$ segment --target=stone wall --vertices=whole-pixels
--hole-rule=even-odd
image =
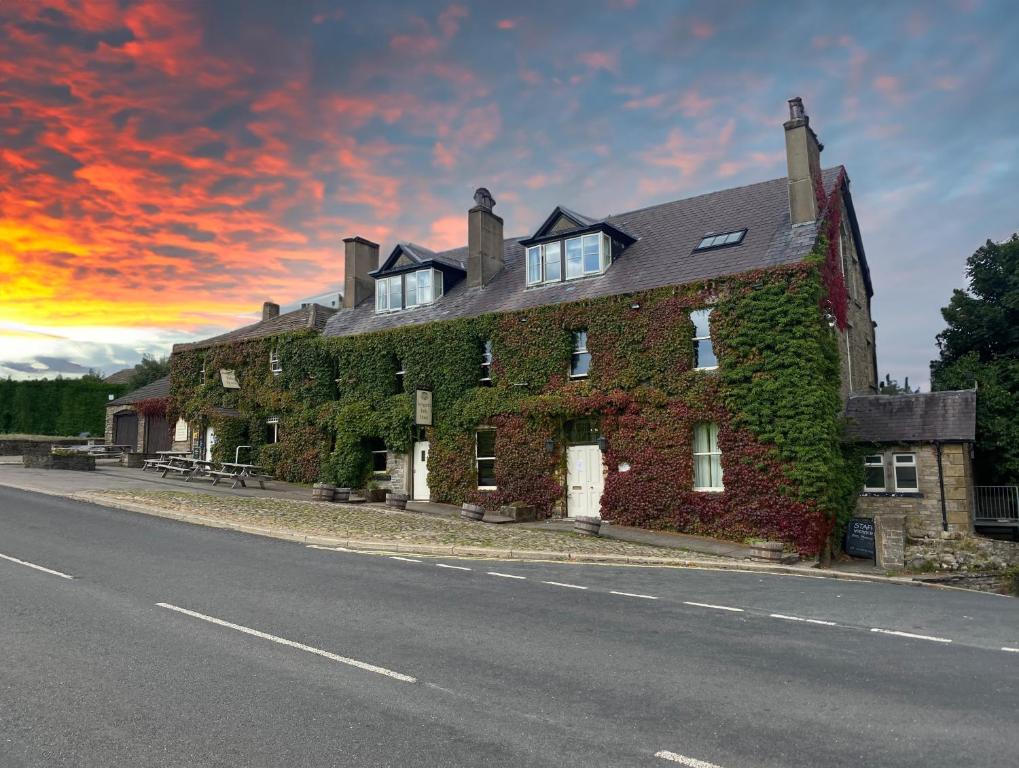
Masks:
[[[24,454],[22,458],[23,467],[32,468],[83,471],[95,471],[95,457],[87,454],[77,453],[66,455],[54,455],[50,452],[36,451],[31,451]]]
[[[410,476],[409,465],[410,455],[388,451],[387,456],[387,472],[383,475],[376,475],[375,479],[378,487],[383,490],[395,493],[409,493],[409,484]]]
[[[114,444],[113,426],[114,422],[114,416],[121,413],[126,413],[135,412],[135,407],[131,405],[122,405],[118,406],[108,406],[106,409],[106,417],[105,434],[107,444]],[[145,440],[145,430],[146,418],[140,413],[138,413],[138,424],[136,444],[133,446],[133,450],[139,452],[144,450]]]
[[[906,520],[906,532],[905,565],[912,570],[922,570],[960,572],[977,572],[1000,571],[1019,564],[1019,542],[992,539],[960,531],[930,531],[919,521]]]
[[[843,206],[842,218],[844,230],[841,239],[845,279],[848,295],[847,329],[838,336],[842,370],[842,397],[846,400],[850,393],[876,393],[877,372],[875,368],[875,330],[870,311],[870,299],[867,295],[862,269],[848,223],[847,212]]]
[[[41,448],[45,454],[53,447],[79,445],[86,443],[85,439],[79,438],[57,438],[43,437],[39,439],[0,439],[0,456],[20,456]],[[94,442],[102,444],[102,438],[93,438]]]

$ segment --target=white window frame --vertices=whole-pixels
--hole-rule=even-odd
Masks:
[[[405,366],[404,362],[402,360],[398,362],[398,369],[395,374],[396,376],[400,391],[403,391],[405,386],[405,377],[406,373]]]
[[[573,348],[570,361],[569,374],[570,379],[578,380],[590,377],[589,376],[592,361],[587,342],[588,338],[588,332],[585,328],[572,331]],[[588,361],[587,372],[578,374],[574,372],[574,360],[579,356],[585,354],[588,356]],[[580,339],[581,334],[583,334],[583,343]]]
[[[724,474],[721,464],[721,457],[722,453],[717,443],[718,425],[712,422],[699,422],[694,425],[693,445],[694,475],[693,490],[699,492],[724,492]],[[717,479],[718,485],[702,486],[697,486],[697,460],[699,456],[718,457],[719,475]],[[708,430],[708,451],[696,451],[697,441],[697,431],[702,428]],[[711,437],[713,425],[715,437],[714,451],[712,450]]]
[[[547,283],[556,283],[562,281],[563,269],[563,243],[560,239],[546,243],[530,246],[526,249],[525,278],[528,286],[535,286]],[[553,248],[556,252],[554,261],[558,262],[559,270],[559,277],[549,278],[547,267]],[[531,270],[531,259],[533,254],[538,260],[538,279],[532,279]]]
[[[611,239],[603,233],[588,233],[564,240],[563,252],[564,256],[563,263],[564,280],[572,280],[594,275],[603,274],[606,270],[611,260]],[[585,244],[596,238],[598,245],[598,267],[593,270],[587,270],[585,262]],[[570,243],[579,242],[580,248],[580,271],[570,275],[569,266],[570,262],[568,256]]]
[[[443,295],[443,272],[433,268],[425,268],[387,277],[383,277],[375,279],[376,299],[375,312],[379,313],[400,311],[433,303]],[[392,307],[393,289],[394,283],[399,285],[400,306]],[[422,300],[422,288],[424,283],[428,283],[428,299]],[[411,286],[413,282],[414,299],[411,303]],[[428,279],[423,279],[427,273]]]
[[[690,312],[691,320],[695,327],[693,341],[695,345],[705,341],[711,347],[712,355],[716,359],[716,364],[712,366],[705,366],[697,365],[694,370],[709,371],[718,370],[717,355],[714,351],[712,339],[710,334],[711,326],[711,316],[713,312],[713,308],[705,308]],[[705,321],[707,332],[707,336],[697,336],[696,320],[692,317],[696,313],[704,313]]]
[[[492,340],[485,340],[483,343],[481,369],[481,376],[479,381],[484,384],[490,384],[492,380],[491,375],[491,369],[494,357],[493,344]]]
[[[497,484],[487,485],[481,485],[480,472],[480,461],[492,462],[492,474],[494,478],[496,461],[495,450],[495,437],[496,429],[491,427],[477,427],[475,434],[475,468],[478,475],[478,490],[497,490]],[[482,432],[492,433],[493,437],[493,455],[489,456],[481,456],[479,450],[479,437]]]
[[[279,376],[283,371],[283,370],[277,348],[273,348],[270,353],[270,370],[274,376]]]
[[[279,441],[279,422],[280,420],[278,416],[272,416],[267,419],[266,424],[272,428],[272,440],[267,444],[277,444]]]
[[[864,492],[885,492],[887,489],[887,481],[885,473],[885,458],[883,454],[872,454],[864,457],[865,477]],[[874,486],[870,486],[866,484],[866,470],[872,468],[877,468],[878,466],[881,470],[882,474],[882,483],[880,487]]]
[[[893,456],[893,464],[894,486],[896,492],[911,493],[919,492],[919,478],[918,467],[915,453],[895,453]],[[901,466],[913,468],[915,477],[915,486],[911,487],[900,487],[898,468]],[[900,458],[908,459],[908,461],[900,461]]]

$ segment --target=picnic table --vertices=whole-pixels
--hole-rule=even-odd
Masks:
[[[103,456],[119,454],[131,451],[135,446],[129,445],[116,445],[96,444],[91,443],[83,445],[71,446],[72,450],[79,451],[92,456]]]
[[[189,456],[171,456],[165,462],[154,465],[162,472],[161,477],[165,478],[169,472],[175,472],[183,476],[186,483],[195,477],[212,474],[211,470],[214,465],[214,462],[188,457]]]
[[[217,485],[221,479],[232,479],[231,488],[235,488],[239,485],[246,488],[246,480],[255,480],[263,491],[265,488],[264,481],[275,479],[269,475],[258,465],[233,462],[221,462],[221,470],[208,473],[214,477],[213,485]]]
[[[148,469],[161,469],[161,465],[168,462],[172,458],[181,458],[191,455],[186,451],[161,450],[155,452],[158,457],[143,460],[142,472]]]

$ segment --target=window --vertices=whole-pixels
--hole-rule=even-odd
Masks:
[[[909,453],[904,454],[894,454],[895,491],[900,492],[914,492],[918,491],[918,480],[915,454]]]
[[[368,447],[371,454],[372,464],[372,471],[376,474],[385,474],[388,470],[388,452],[382,439],[378,438],[374,438],[368,441]]]
[[[404,391],[405,372],[405,367],[402,361],[397,361],[397,370],[395,374],[397,386],[397,392],[401,392]]]
[[[558,241],[530,247],[527,250],[527,285],[534,285],[546,282],[559,282],[561,278],[561,244],[559,240]]]
[[[883,455],[871,455],[865,457],[864,465],[865,467],[865,477],[864,490],[872,492],[881,492],[886,490],[884,464],[884,459]]]
[[[587,343],[588,335],[586,330],[573,331],[573,352],[571,358],[570,374],[571,378],[583,378],[587,377],[590,369],[591,356],[587,348]]]
[[[733,231],[717,234],[709,234],[702,238],[695,250],[698,251],[738,244],[742,242],[747,232],[746,228],[741,230]]]
[[[273,416],[267,419],[266,440],[266,444],[275,444],[279,442],[279,416]]]
[[[564,430],[565,440],[572,445],[597,444],[600,434],[598,421],[592,418],[585,418],[572,419],[566,423]]]
[[[691,320],[694,324],[693,355],[694,368],[701,370],[712,370],[718,368],[718,361],[714,353],[710,333],[710,319],[711,309],[691,311]]]
[[[480,382],[485,385],[491,385],[491,370],[493,359],[493,345],[491,340],[486,340],[483,345]]]
[[[713,423],[703,423],[695,425],[693,453],[694,461],[694,491],[720,491],[724,489],[722,480],[721,453],[718,447],[718,425]]]
[[[599,233],[594,233],[566,240],[566,280],[604,272],[608,266],[611,255],[611,241],[606,235]]]
[[[496,489],[495,468],[495,443],[496,433],[494,429],[479,429],[476,434],[476,460],[478,479],[478,489]]]
[[[443,291],[442,272],[434,269],[423,269],[401,275],[376,279],[376,312],[394,311],[431,303],[441,296]]]
[[[204,361],[200,371],[200,383],[205,384],[207,380],[207,377],[205,364]]]
[[[270,369],[274,376],[277,376],[281,374],[283,370],[279,357],[278,350],[274,348],[270,353]]]

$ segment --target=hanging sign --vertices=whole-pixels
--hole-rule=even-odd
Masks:
[[[432,392],[427,390],[416,390],[415,405],[415,424],[421,426],[432,426]]]
[[[235,371],[230,369],[221,369],[220,372],[222,384],[226,389],[240,389]]]
[[[178,419],[175,426],[174,439],[175,442],[185,442],[188,438],[188,425],[186,421],[182,419]]]

